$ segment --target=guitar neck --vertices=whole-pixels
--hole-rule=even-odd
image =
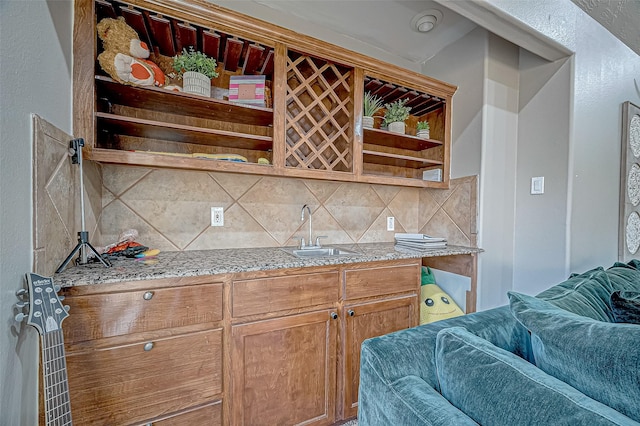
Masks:
[[[69,393],[63,335],[61,329],[41,334],[41,343],[43,374],[43,384],[46,424],[46,426],[72,426]]]

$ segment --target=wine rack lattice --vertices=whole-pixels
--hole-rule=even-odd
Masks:
[[[299,168],[334,171],[352,171],[353,157],[351,128],[350,124],[353,112],[352,69],[317,58],[290,51],[287,58],[286,131],[286,166]]]

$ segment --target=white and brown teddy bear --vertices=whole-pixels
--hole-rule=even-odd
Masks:
[[[116,81],[125,84],[144,86],[152,86],[163,87],[167,81],[167,77],[161,68],[154,62],[148,59],[150,55],[150,51],[146,44],[140,40],[136,31],[125,22],[124,18],[120,17],[118,19],[104,18],[97,25],[98,36],[103,42],[104,51],[98,56],[98,60],[103,70]]]

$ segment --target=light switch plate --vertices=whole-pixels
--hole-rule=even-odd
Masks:
[[[544,177],[532,177],[531,182],[531,194],[534,195],[544,194]]]
[[[387,217],[387,231],[394,231],[395,227],[395,218],[393,217]]]

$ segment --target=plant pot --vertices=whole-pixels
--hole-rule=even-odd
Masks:
[[[418,130],[416,136],[419,138],[425,139],[429,139],[430,137],[430,130],[426,129],[428,130]]]
[[[201,73],[197,72],[188,71],[183,73],[183,92],[195,94],[204,96],[209,97],[211,96],[211,80],[205,75]]]
[[[370,116],[363,116],[362,120],[362,124],[363,128],[373,128],[374,126],[374,117]]]
[[[393,122],[388,124],[388,131],[395,133],[404,134],[405,132],[405,123],[403,122]]]

